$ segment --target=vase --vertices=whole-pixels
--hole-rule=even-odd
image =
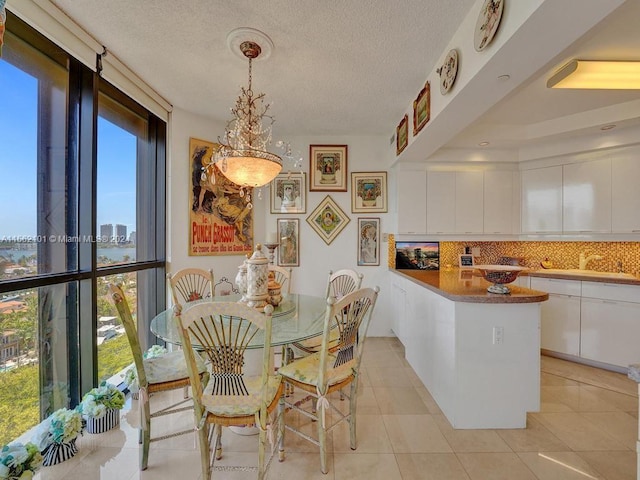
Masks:
[[[43,457],[43,466],[51,466],[67,460],[73,457],[77,452],[76,437],[68,442],[62,443],[53,443],[49,445],[41,452]]]
[[[105,432],[120,424],[120,420],[119,409],[108,409],[104,415],[98,418],[94,417],[87,417],[87,424],[86,429],[88,433],[93,434],[97,434]]]

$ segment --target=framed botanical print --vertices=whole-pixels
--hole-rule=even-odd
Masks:
[[[353,213],[380,212],[387,212],[387,172],[351,172],[351,210]]]
[[[347,191],[347,161],[348,145],[310,145],[310,180],[309,191]]]
[[[306,173],[302,172],[289,172],[289,173],[277,175],[271,183],[270,194],[270,209],[271,213],[306,213]]]
[[[423,89],[419,93],[416,99],[413,103],[413,135],[415,136],[426,124],[430,118],[430,83],[427,81]]]
[[[358,266],[376,266],[380,265],[380,218],[358,218],[358,257],[357,262]]]
[[[346,226],[350,221],[350,219],[328,194],[310,215],[306,220],[313,230],[329,245]]]
[[[396,129],[396,155],[399,155],[406,147],[408,143],[408,117],[409,116],[405,115],[399,124]]]
[[[279,266],[299,266],[300,262],[299,227],[299,219],[277,218],[277,233],[279,241],[279,245],[277,251],[277,261]]]

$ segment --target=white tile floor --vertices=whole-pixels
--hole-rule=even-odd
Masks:
[[[369,338],[365,347],[358,408],[358,449],[350,451],[347,425],[339,426],[329,435],[330,447],[329,474],[321,475],[316,446],[289,434],[286,441],[287,458],[283,463],[273,462],[268,477],[272,479],[375,480],[458,480],[531,479],[550,480],[579,479],[631,480],[636,478],[636,459],[635,446],[638,430],[638,408],[637,385],[625,376],[548,357],[542,357],[541,411],[529,414],[527,428],[512,430],[454,430],[405,360],[401,344],[394,338]],[[123,410],[120,428],[98,435],[85,435],[78,440],[79,452],[75,457],[59,465],[44,468],[36,475],[35,480],[76,480],[111,479],[195,480],[200,478],[199,452],[192,434],[152,444],[148,471],[138,472],[137,409],[128,401],[128,409]],[[257,460],[257,436],[240,436],[226,430],[224,436],[224,464],[255,464]],[[153,434],[165,431],[174,424],[191,425],[191,413],[184,413],[178,418],[154,421]],[[255,473],[237,472],[214,472],[214,478],[229,480],[255,478]],[[299,424],[303,421],[293,413],[286,419]],[[159,402],[166,399],[153,397],[152,401]]]

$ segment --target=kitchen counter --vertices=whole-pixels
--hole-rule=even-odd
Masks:
[[[585,281],[615,284],[640,285],[640,278],[633,276],[629,276],[629,278],[622,278],[608,272],[599,272],[588,270],[582,271],[575,269],[569,269],[565,270],[559,269],[541,269],[537,270],[529,270],[519,275],[527,275],[531,277],[538,277]]]
[[[540,407],[540,328],[541,306],[549,297],[547,293],[509,284],[511,294],[491,294],[486,289],[490,284],[472,270],[460,270],[456,268],[438,271],[402,270],[391,269],[391,281],[395,321],[394,331],[404,346],[406,359],[435,400],[454,429],[526,428],[527,412],[538,411]]]
[[[482,303],[535,303],[544,301],[548,299],[547,293],[509,284],[510,294],[497,294],[488,292],[486,288],[492,284],[483,279],[478,271],[454,269],[435,271],[419,270],[402,270],[392,269],[393,273],[400,275],[421,286],[435,292],[448,299],[457,302]]]

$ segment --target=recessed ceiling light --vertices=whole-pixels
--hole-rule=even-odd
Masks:
[[[510,75],[506,74],[505,74],[497,77],[498,80],[502,81],[506,81],[510,79]]]
[[[600,129],[604,131],[609,130],[610,130],[616,127],[616,125],[614,124],[610,124],[608,125],[602,126]]]
[[[482,141],[484,142],[481,142],[477,145],[482,146],[487,146],[491,143],[487,141]]]

